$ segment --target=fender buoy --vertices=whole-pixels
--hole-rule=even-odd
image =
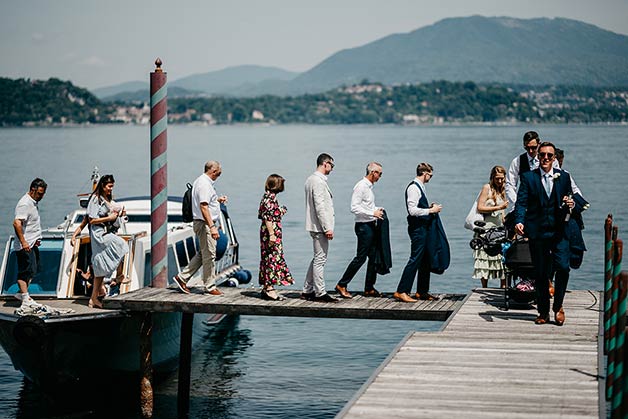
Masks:
[[[232,274],[231,276],[237,280],[239,284],[247,284],[251,281],[252,275],[250,271],[243,269],[240,270]]]
[[[229,240],[228,239],[227,235],[221,230],[219,230],[219,237],[216,242],[216,261],[220,260],[226,252]]]

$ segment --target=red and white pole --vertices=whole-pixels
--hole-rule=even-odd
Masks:
[[[167,254],[167,156],[167,73],[163,72],[161,68],[162,61],[158,58],[155,62],[156,68],[154,72],[150,73],[150,101],[151,111],[150,115],[151,133],[151,286],[158,288],[167,288],[167,275],[168,271]]]

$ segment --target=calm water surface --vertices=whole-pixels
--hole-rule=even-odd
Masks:
[[[374,159],[382,163],[385,173],[375,187],[376,203],[386,208],[390,218],[394,265],[391,274],[378,278],[377,289],[394,292],[409,252],[403,197],[405,187],[413,177],[416,164],[425,160],[433,165],[435,174],[426,191],[430,200],[443,204],[442,219],[449,238],[452,254],[451,268],[442,276],[433,276],[431,289],[437,293],[464,293],[479,284],[471,280],[472,258],[468,243],[471,234],[461,226],[468,210],[494,164],[507,165],[520,152],[523,133],[531,128],[566,151],[565,165],[593,206],[586,214],[584,235],[588,248],[582,268],[572,272],[569,289],[602,289],[603,243],[602,227],[605,215],[612,212],[619,227],[628,226],[627,193],[628,127],[614,126],[548,126],[481,127],[303,126],[169,127],[169,195],[183,195],[185,184],[201,174],[204,161],[212,159],[221,161],[224,173],[217,183],[218,192],[229,196],[229,207],[241,245],[241,263],[256,276],[259,259],[257,209],[267,175],[277,172],[287,179],[285,192],[278,199],[290,209],[284,219],[284,236],[287,260],[300,288],[311,254],[311,242],[304,230],[303,180],[315,169],[315,157],[325,151],[335,157],[336,166],[329,179],[336,207],[336,229],[326,270],[327,285],[330,290],[354,254],[355,238],[349,206],[352,187],[363,176],[365,164]],[[381,321],[252,317],[242,316],[215,330],[193,357],[191,418],[268,417],[334,417],[402,338],[413,330],[436,330],[440,324],[433,322]],[[45,179],[50,187],[40,207],[43,226],[57,225],[76,204],[76,194],[89,189],[89,176],[94,165],[116,177],[116,196],[149,195],[149,128],[123,126],[61,129],[0,129],[0,238],[11,234],[14,205],[36,175]],[[104,394],[102,403],[88,409],[71,410],[47,400],[15,371],[5,353],[0,350],[0,417],[138,417],[131,405],[111,403],[112,394]],[[176,373],[156,388],[155,418],[170,418],[176,413]],[[359,272],[349,289],[362,290],[364,271]]]

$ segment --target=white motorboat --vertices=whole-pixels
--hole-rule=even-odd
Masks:
[[[84,207],[80,207],[67,215],[65,221],[56,227],[44,231],[40,249],[42,271],[35,276],[28,291],[36,301],[46,306],[46,310],[26,315],[16,314],[21,303],[12,296],[18,291],[16,282],[17,266],[12,237],[7,241],[0,271],[0,343],[10,357],[15,368],[23,373],[29,380],[46,387],[62,384],[81,384],[104,374],[135,374],[139,367],[139,318],[124,311],[88,308],[87,304],[91,289],[90,280],[80,273],[88,271],[91,255],[90,239],[86,228],[75,246],[70,245],[72,234],[81,223],[85,213]],[[130,251],[123,261],[123,268],[128,282],[116,287],[106,286],[109,294],[130,292],[151,285],[150,197],[134,197],[115,201],[125,206],[128,219],[121,227],[117,234],[127,240]],[[172,278],[198,252],[198,242],[189,223],[183,223],[180,198],[168,198],[168,282],[172,286]],[[153,365],[156,373],[176,368],[179,350],[181,313],[153,313]],[[250,273],[242,269],[238,263],[238,243],[226,207],[222,206],[220,219],[221,237],[218,241],[216,270],[219,285],[233,285],[250,280]],[[197,345],[210,328],[222,319],[223,315],[199,315],[195,315],[193,344]],[[189,286],[202,285],[199,273],[189,281]],[[87,204],[84,197],[81,205]]]

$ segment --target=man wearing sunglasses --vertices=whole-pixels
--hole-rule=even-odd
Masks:
[[[317,170],[305,181],[305,209],[306,215],[305,226],[313,241],[313,257],[308,268],[301,298],[308,300],[324,302],[337,302],[338,300],[327,293],[325,289],[324,270],[327,259],[329,242],[334,236],[334,209],[331,191],[327,182],[327,178],[334,168],[334,160],[328,153],[321,153],[317,159]]]
[[[573,193],[570,176],[568,172],[553,167],[555,160],[555,146],[549,142],[542,142],[539,147],[538,156],[540,160],[540,168],[522,174],[514,212],[516,233],[529,238],[531,257],[535,271],[538,315],[535,324],[545,324],[549,322],[550,295],[548,279],[552,273],[552,269],[556,270],[555,289],[553,308],[556,325],[562,326],[565,320],[565,314],[562,306],[569,276],[569,243],[565,234],[566,215],[574,208]]]
[[[513,211],[517,197],[517,188],[520,180],[520,176],[524,173],[534,170],[539,167],[539,161],[537,153],[540,140],[537,132],[533,131],[527,131],[523,137],[523,147],[526,152],[514,158],[511,163],[506,177],[505,190],[508,202],[507,212]],[[558,162],[554,160],[553,168],[559,168]]]

